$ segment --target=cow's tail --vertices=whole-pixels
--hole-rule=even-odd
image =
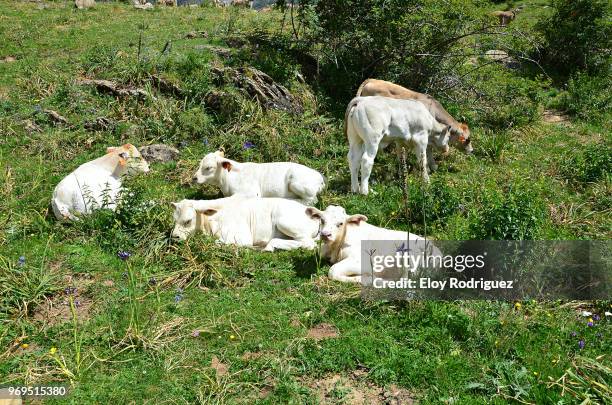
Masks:
[[[361,97],[362,92],[365,86],[373,79],[369,78],[369,79],[364,80],[359,87],[356,94],[356,97]]]
[[[348,120],[349,116],[354,108],[356,107],[359,101],[358,97],[353,98],[347,107],[347,108],[345,112],[344,123],[344,134],[346,139],[348,139]]]

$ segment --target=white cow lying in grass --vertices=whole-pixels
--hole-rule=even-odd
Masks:
[[[327,207],[325,211],[321,211],[313,207],[308,207],[305,212],[312,218],[320,221],[320,237],[322,242],[321,251],[322,256],[331,260],[332,266],[329,271],[329,277],[334,280],[359,283],[362,279],[361,248],[361,242],[367,240],[373,241],[378,240],[400,241],[401,240],[420,241],[419,247],[427,247],[429,255],[441,255],[440,251],[430,243],[425,244],[425,239],[417,235],[403,231],[391,230],[374,226],[367,223],[367,217],[361,214],[347,215],[344,208],[332,205]],[[419,252],[413,252],[410,254],[419,254]]]
[[[253,198],[241,196],[235,196],[212,200],[183,200],[177,203],[171,203],[175,207],[174,216],[175,224],[172,234],[172,238],[185,239],[196,230],[201,231],[218,239],[221,243],[252,247],[260,247],[267,251],[274,251],[275,249],[288,250],[300,248],[314,249],[319,227],[319,221],[307,215],[305,206],[296,201],[279,198]]]
[[[427,155],[427,146],[433,146],[445,152],[449,150],[450,127],[437,122],[424,105],[418,101],[395,99],[384,97],[377,96],[373,97],[356,97],[349,103],[345,118],[347,135],[350,147],[348,156],[351,175],[351,191],[369,194],[369,179],[375,158],[379,148],[383,148],[394,141],[414,151],[417,157],[417,161],[422,170],[423,179],[429,183],[429,177],[426,161],[431,166],[435,165],[432,154]],[[361,185],[359,185],[358,176],[361,168]]]
[[[324,177],[318,172],[303,165],[289,162],[265,163],[241,163],[225,158],[222,150],[206,155],[201,161],[198,169],[194,176],[194,180],[201,184],[211,184],[219,186],[224,196],[231,196],[237,194],[253,197],[280,197],[300,200],[306,204],[314,204],[317,200],[317,196],[325,187]]]
[[[54,214],[60,220],[78,220],[78,215],[91,213],[95,209],[103,207],[115,210],[117,202],[117,197],[122,188],[122,176],[149,171],[149,166],[136,147],[130,144],[126,144],[120,147],[107,147],[107,154],[97,159],[83,164],[67,176],[55,187],[51,203]]]

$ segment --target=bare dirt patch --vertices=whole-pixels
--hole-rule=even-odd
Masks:
[[[47,326],[52,326],[73,320],[73,312],[71,308],[71,300],[77,320],[82,321],[90,318],[94,304],[93,298],[86,293],[86,288],[94,282],[93,277],[86,275],[68,275],[64,277],[64,285],[66,286],[63,290],[46,300],[46,302],[38,306],[34,312],[33,319],[43,323]]]
[[[378,404],[401,405],[410,405],[415,403],[415,399],[408,390],[391,385],[386,389],[370,382],[363,380],[354,373],[352,376],[344,376],[337,374],[331,374],[319,379],[304,378],[302,381],[306,386],[315,392],[319,403],[324,404],[337,404],[362,405]]]
[[[561,123],[568,122],[570,118],[566,115],[558,111],[552,110],[545,110],[543,114],[543,121],[549,123]]]
[[[223,363],[219,360],[217,356],[213,356],[210,367],[214,369],[216,373],[217,378],[220,378],[228,374],[229,367],[228,365]]]
[[[326,323],[322,323],[315,326],[308,330],[307,337],[316,340],[320,340],[339,337],[339,334],[337,329],[334,325]]]

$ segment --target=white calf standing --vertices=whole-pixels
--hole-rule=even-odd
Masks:
[[[319,172],[300,164],[288,162],[264,163],[241,163],[225,158],[222,150],[207,154],[201,161],[200,165],[193,178],[198,184],[211,184],[219,186],[224,196],[231,196],[237,194],[253,197],[275,197],[295,199],[300,200],[306,204],[314,204],[317,200],[317,196],[325,187],[325,179]]]
[[[362,268],[361,259],[361,242],[365,240],[398,241],[402,240],[421,241],[420,246],[426,248],[429,255],[441,255],[440,251],[430,243],[424,243],[426,238],[403,231],[391,230],[374,226],[367,223],[367,217],[361,214],[347,215],[344,208],[332,205],[327,207],[325,211],[321,211],[313,207],[308,207],[306,211],[307,215],[320,221],[320,237],[322,242],[321,251],[322,256],[330,259],[333,265],[329,271],[329,277],[334,280],[359,283],[361,279]],[[411,254],[418,254],[416,251]]]
[[[415,152],[424,180],[428,182],[429,178],[426,161],[431,165],[435,164],[432,159],[432,155],[427,156],[427,145],[432,145],[444,151],[448,151],[448,143],[450,134],[449,127],[438,123],[424,105],[417,101],[396,99],[377,96],[373,97],[356,97],[349,103],[346,113],[346,131],[349,143],[349,152],[348,156],[351,175],[351,191],[369,194],[369,179],[377,151],[394,141],[403,145]],[[358,176],[361,167],[361,184],[359,187]]]
[[[262,247],[266,251],[274,251],[275,249],[288,250],[300,248],[314,249],[319,227],[319,221],[307,215],[305,206],[296,201],[279,198],[252,198],[241,196],[235,196],[212,200],[183,200],[177,203],[171,203],[175,208],[174,216],[175,224],[172,234],[172,238],[185,239],[196,230],[201,231],[218,239],[221,243],[252,247]]]
[[[107,147],[107,154],[99,158],[81,165],[66,177],[55,187],[51,203],[55,216],[60,220],[77,220],[79,214],[89,214],[95,209],[103,207],[112,209],[116,209],[117,197],[122,187],[122,176],[149,171],[149,166],[136,147],[130,144],[126,144],[120,147]]]

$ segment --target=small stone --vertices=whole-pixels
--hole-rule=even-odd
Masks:
[[[142,146],[139,150],[143,158],[149,162],[159,162],[164,163],[176,160],[179,155],[179,150],[174,147],[162,144],[152,144],[154,145]]]
[[[86,9],[91,8],[95,6],[95,0],[75,0],[75,7],[79,9]]]

